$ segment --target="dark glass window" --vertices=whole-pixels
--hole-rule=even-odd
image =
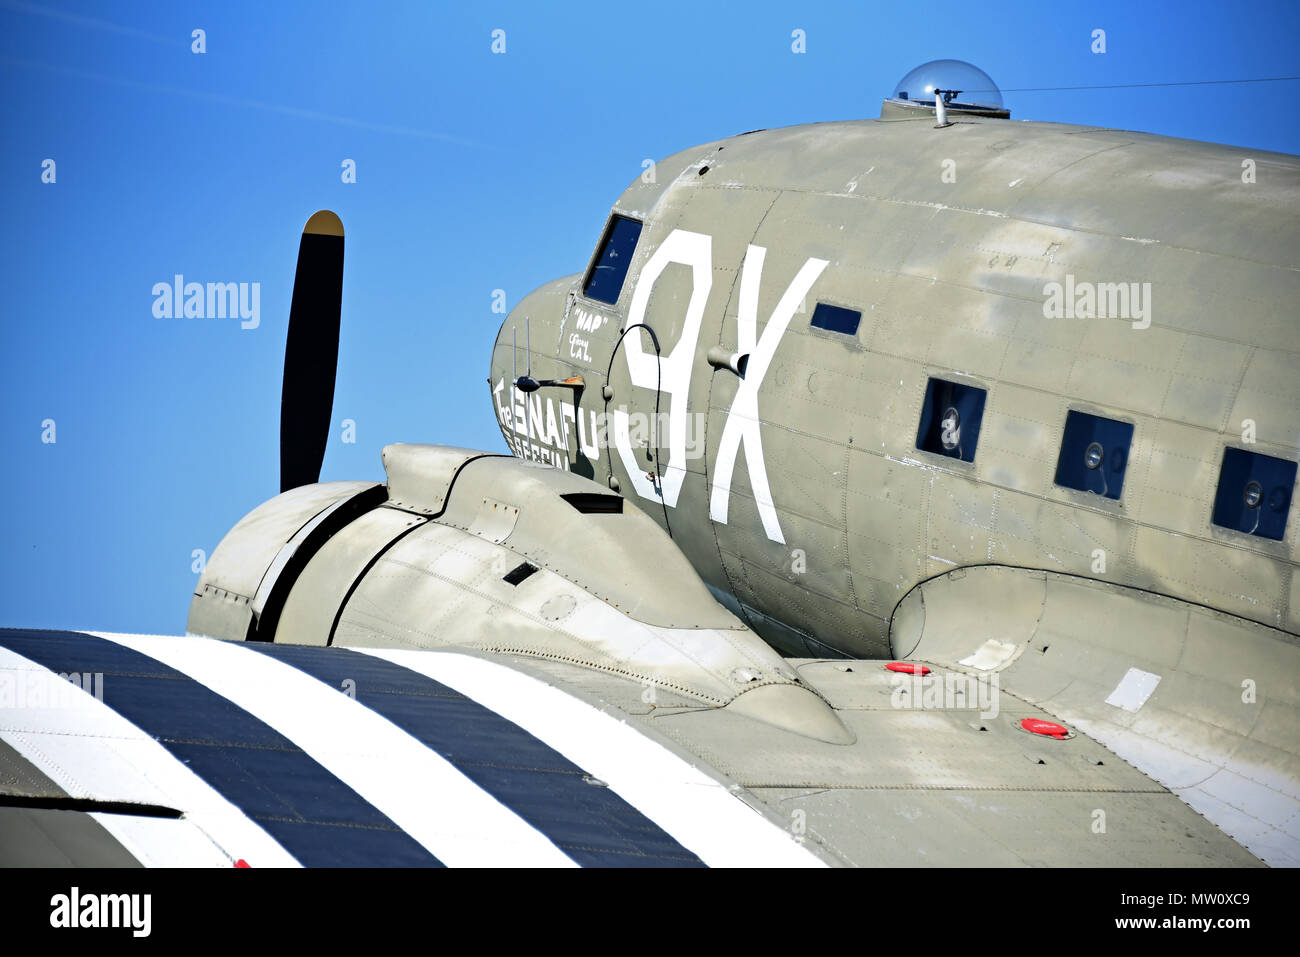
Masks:
[[[1055,475],[1055,484],[1100,495],[1113,499],[1120,499],[1134,429],[1134,425],[1078,411],[1071,410],[1067,414],[1065,429]]]
[[[640,222],[622,216],[614,215],[608,224],[602,242],[600,253],[585,282],[583,292],[589,298],[610,304],[617,303],[642,227]]]
[[[860,322],[861,312],[824,303],[817,303],[811,321],[811,326],[850,336],[855,336]]]
[[[1297,462],[1235,448],[1225,448],[1212,517],[1213,524],[1275,540],[1281,540],[1284,535],[1290,502],[1297,472]]]
[[[974,458],[986,395],[986,389],[931,377],[928,384],[916,442],[918,449],[971,462]]]

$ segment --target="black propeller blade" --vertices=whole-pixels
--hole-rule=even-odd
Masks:
[[[281,492],[318,481],[330,429],[338,356],[345,234],[339,217],[329,210],[320,210],[310,217],[302,234],[295,277],[286,344],[281,411],[280,466]]]

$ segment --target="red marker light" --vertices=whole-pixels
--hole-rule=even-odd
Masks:
[[[235,861],[233,866],[236,868],[250,868],[250,865],[243,859],[239,859]]]
[[[1059,724],[1040,719],[1026,718],[1021,721],[1021,728],[1032,733],[1061,739],[1067,738],[1070,733],[1069,729]]]
[[[906,662],[891,662],[885,665],[887,670],[900,673],[920,675],[922,676],[930,674],[931,670],[927,666]]]

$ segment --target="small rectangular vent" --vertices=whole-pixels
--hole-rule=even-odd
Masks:
[[[623,514],[623,500],[622,496],[597,493],[571,493],[560,496],[579,512],[590,514]]]
[[[517,586],[537,571],[537,567],[528,562],[523,562],[503,576],[503,580],[513,586]]]

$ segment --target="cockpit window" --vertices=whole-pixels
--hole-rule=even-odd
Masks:
[[[642,228],[642,223],[619,215],[614,215],[606,227],[599,254],[586,279],[583,289],[584,296],[604,303],[613,304],[617,302]]]

